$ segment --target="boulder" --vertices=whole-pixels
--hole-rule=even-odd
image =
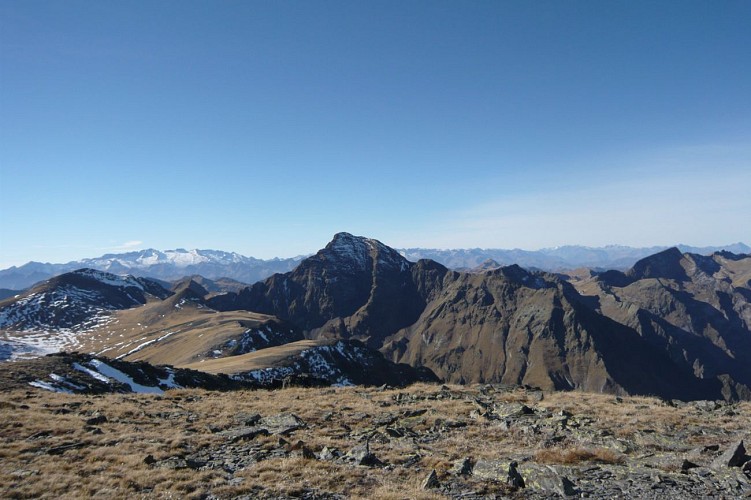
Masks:
[[[271,434],[276,434],[285,435],[295,431],[306,426],[304,421],[292,413],[282,413],[277,415],[265,417],[260,419],[258,426],[266,429]]]
[[[341,456],[341,452],[340,452],[335,448],[324,447],[318,455],[319,460],[333,460]]]
[[[681,465],[681,471],[684,472],[689,470],[690,469],[694,468],[699,467],[698,464],[696,464],[686,459],[684,459]]]
[[[567,477],[559,473],[557,469],[551,466],[545,466],[529,472],[528,471],[527,478],[528,485],[532,488],[559,495],[565,497],[574,496],[579,493],[574,483]]]
[[[431,489],[438,488],[440,485],[435,468],[431,472],[422,483],[422,489],[426,490]]]
[[[242,427],[230,429],[222,432],[219,434],[225,437],[231,442],[236,442],[255,439],[254,438],[259,435],[269,435],[269,431],[262,427],[254,426],[256,427]]]
[[[466,457],[462,459],[455,461],[452,468],[450,472],[456,475],[468,475],[472,474],[473,469],[472,464],[470,458]]]
[[[512,461],[509,465],[507,473],[507,484],[511,487],[515,489],[521,488],[525,488],[525,482],[523,478],[517,469],[518,465],[517,461]]]
[[[107,421],[107,417],[101,414],[96,414],[90,418],[86,419],[85,422],[86,425],[97,425],[108,422]]]
[[[746,452],[743,440],[742,440],[733,444],[721,455],[712,462],[712,466],[716,468],[727,467],[739,467],[743,465],[746,460]]]
[[[507,478],[506,461],[498,460],[492,460],[478,459],[472,469],[472,475],[481,479],[492,480],[501,482],[505,482]]]
[[[353,462],[357,465],[370,466],[379,466],[384,464],[374,455],[370,452],[369,445],[366,441],[366,443],[356,446],[348,452],[345,458]]]

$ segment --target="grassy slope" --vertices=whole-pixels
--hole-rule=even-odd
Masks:
[[[218,312],[190,303],[186,303],[177,307],[167,301],[150,303],[141,307],[117,312],[116,321],[86,337],[78,349],[83,352],[93,352],[113,358],[120,356],[150,341],[158,340],[123,358],[129,361],[143,360],[155,364],[169,364],[181,367],[205,359],[213,347],[219,345],[251,328],[259,326],[270,320],[269,316],[244,311]]]
[[[331,344],[335,340],[303,340],[279,346],[266,348],[261,350],[241,355],[207,360],[184,365],[183,367],[202,371],[213,374],[220,373],[231,374],[245,371],[278,366],[285,360],[298,355],[303,351],[312,347]]]

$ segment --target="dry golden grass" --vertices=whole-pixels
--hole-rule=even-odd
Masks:
[[[538,402],[523,390],[499,391],[483,395],[478,387],[450,386],[448,392],[435,385],[419,384],[403,390],[380,390],[373,388],[288,389],[273,391],[210,392],[198,390],[172,390],[161,396],[122,394],[95,396],[57,394],[39,390],[7,390],[0,393],[0,498],[115,497],[198,498],[210,494],[219,498],[293,496],[309,491],[342,495],[351,498],[442,498],[438,492],[421,490],[421,482],[435,468],[441,480],[449,480],[452,462],[461,458],[507,460],[545,464],[628,464],[635,456],[669,445],[662,440],[685,426],[699,425],[705,433],[694,437],[699,444],[726,443],[750,430],[751,403],[735,404],[732,414],[703,413],[690,406],[676,409],[652,398],[625,398],[618,403],[613,396],[577,393],[551,393]],[[291,411],[308,425],[286,437],[288,451],[299,441],[316,453],[327,447],[346,452],[369,437],[371,451],[389,467],[362,467],[340,462],[305,459],[294,453],[257,462],[230,474],[220,469],[165,469],[143,462],[149,454],[158,461],[173,457],[182,457],[227,445],[220,431],[238,426],[250,415],[268,416]],[[506,430],[497,419],[471,418],[475,398],[491,398],[496,405],[523,403],[536,408],[538,425],[555,420],[563,409],[573,415],[570,424],[585,420],[591,423],[570,432],[565,440],[549,444],[545,432],[531,432],[522,417]],[[418,437],[388,437],[377,421],[388,414],[397,419],[390,427],[407,429]],[[259,436],[249,443],[262,451],[272,452],[280,447],[279,436]],[[505,485],[479,481],[472,488],[490,494],[506,494]],[[606,440],[622,438],[631,442],[635,450],[622,452],[609,448]],[[102,434],[93,433],[83,421],[101,413],[108,421],[97,425]],[[55,455],[55,447],[76,445]],[[463,427],[446,426],[446,422],[463,422]],[[679,443],[686,449],[697,444]],[[414,400],[399,394],[418,396]]]
[[[245,354],[205,360],[181,365],[181,367],[192,369],[214,374],[222,373],[231,374],[277,366],[284,360],[300,355],[304,350],[321,345],[333,343],[329,340],[302,340],[278,346],[270,347]]]
[[[572,448],[548,448],[539,450],[533,455],[536,462],[548,464],[566,464],[570,465],[585,462],[589,462],[609,464],[619,464],[624,463],[625,458],[621,455],[608,448],[599,448],[587,449],[579,447]]]
[[[167,364],[182,366],[205,359],[211,350],[227,341],[240,335],[249,328],[257,328],[273,318],[261,314],[244,311],[219,312],[188,302],[182,305],[176,304],[172,297],[162,301],[152,301],[142,306],[113,312],[111,322],[89,334],[79,336],[79,344],[74,346],[77,351],[100,353],[112,358],[125,355],[124,359],[130,361],[146,361],[153,364]],[[127,354],[142,345],[140,350]]]

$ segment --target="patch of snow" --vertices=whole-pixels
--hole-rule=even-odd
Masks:
[[[147,341],[137,346],[126,353],[118,356],[114,359],[121,359],[129,355],[139,351],[143,349],[145,347],[149,345],[153,344],[157,342],[157,339],[152,339],[154,340]]]
[[[103,375],[98,372],[87,367],[83,366],[78,363],[73,363],[73,368],[77,370],[81,371],[98,380],[108,384],[112,381],[107,377]]]
[[[159,342],[163,340],[176,333],[178,333],[173,331],[174,332],[169,332],[162,336],[157,339],[157,342]]]
[[[160,386],[165,386],[169,388],[180,388],[182,387],[173,380],[175,376],[174,372],[170,372],[167,378],[163,379],[159,379]]]
[[[70,350],[79,345],[78,336],[87,330],[80,331],[69,329],[61,329],[57,331],[4,332],[2,342],[10,346],[13,352],[11,359],[30,359],[47,355],[65,350]]]
[[[84,390],[85,387],[74,383],[61,376],[54,373],[50,373],[50,378],[56,382],[66,385],[74,389],[79,390]]]
[[[0,340],[0,354],[2,354],[0,361],[13,361],[31,359],[45,356],[45,355],[56,351],[38,348],[38,347],[21,342],[19,342],[15,339],[9,339],[7,340]]]
[[[143,285],[130,275],[120,276],[104,272],[91,269],[84,269],[82,270],[74,271],[74,274],[90,277],[106,285],[117,287],[134,287],[144,291]]]
[[[105,376],[130,386],[132,391],[138,393],[148,393],[163,394],[163,390],[157,387],[146,386],[136,383],[131,377],[99,360],[95,359],[90,362],[90,363],[97,371]]]
[[[67,393],[72,394],[73,392],[71,390],[56,386],[40,380],[36,380],[28,383],[28,384],[35,387],[54,392],[63,393]]]

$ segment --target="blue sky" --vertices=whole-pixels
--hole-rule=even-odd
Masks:
[[[535,248],[570,244],[601,245],[722,244],[751,239],[751,2],[612,2],[308,1],[286,2],[10,1],[0,3],[0,268],[32,260],[60,262],[133,248],[216,248],[260,257],[287,256],[314,252],[340,230],[371,236],[393,246]]]

